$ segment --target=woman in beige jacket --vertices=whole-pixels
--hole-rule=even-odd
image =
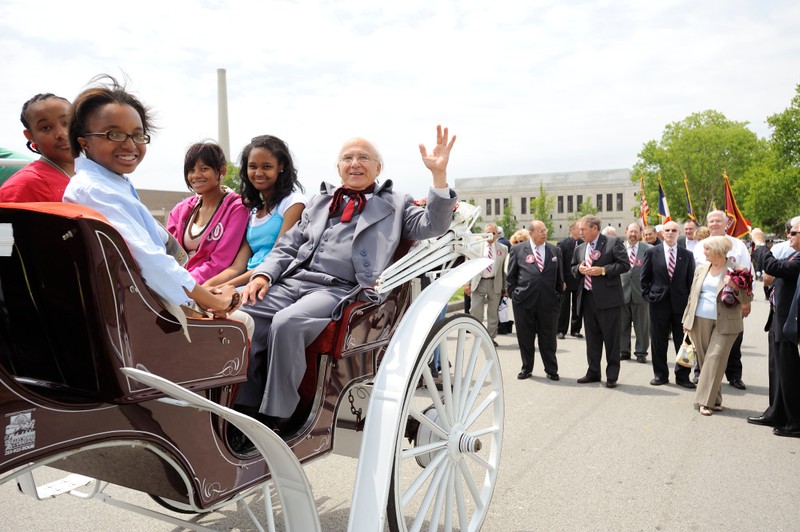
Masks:
[[[682,322],[696,350],[698,364],[701,369],[695,400],[701,414],[708,416],[714,411],[722,411],[721,383],[731,348],[737,336],[743,329],[743,316],[749,314],[752,289],[739,288],[732,282],[730,273],[736,266],[726,258],[732,247],[731,243],[724,235],[704,240],[704,249],[708,262],[701,264],[696,268],[687,306]],[[735,303],[729,307],[720,300],[721,293],[726,286],[732,287]]]

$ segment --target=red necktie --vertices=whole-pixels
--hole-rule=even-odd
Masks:
[[[543,271],[544,265],[542,257],[540,253],[539,252],[538,248],[535,248],[535,260],[538,267],[540,271]]]
[[[367,201],[365,194],[373,193],[374,189],[374,183],[363,190],[354,190],[341,187],[335,191],[329,209],[329,216],[334,216],[339,210],[346,197],[349,197],[341,217],[341,222],[350,222],[357,208],[359,214],[362,212]]]
[[[487,249],[487,256],[488,258],[493,260],[494,256],[493,244],[488,244]],[[488,273],[492,273],[493,271],[493,263],[486,268],[486,272]]]
[[[635,248],[631,246],[630,251],[629,261],[632,268],[635,264]]]

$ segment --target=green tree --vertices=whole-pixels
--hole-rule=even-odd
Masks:
[[[226,174],[223,179],[222,183],[238,193],[240,184],[239,169],[234,163],[228,161]]]
[[[510,205],[504,209],[503,218],[499,221],[497,225],[503,229],[503,232],[506,238],[510,238],[511,235],[516,231],[517,227],[517,220],[512,211]]]
[[[533,219],[541,221],[546,225],[549,235],[553,235],[552,214],[555,204],[555,196],[549,195],[546,192],[542,182],[540,182],[539,196],[530,200],[530,212],[533,218]]]
[[[578,220],[587,215],[594,215],[598,213],[597,209],[588,199],[578,206],[578,208],[574,214],[569,216],[567,220],[572,221]]]
[[[796,94],[792,100],[790,106],[781,113],[777,113],[767,118],[767,122],[773,131],[771,137],[772,142],[779,161],[782,165],[789,166],[800,167],[800,85],[796,86]]]
[[[752,168],[763,160],[768,149],[767,142],[748,129],[747,122],[737,122],[729,120],[721,113],[711,110],[693,114],[681,121],[666,125],[660,141],[650,140],[644,146],[633,169],[632,180],[637,182],[642,174],[645,178],[645,191],[652,215],[657,214],[659,174],[669,204],[672,218],[679,220],[686,218],[684,176],[688,182],[695,214],[701,220],[710,210],[724,206],[723,173],[727,172],[733,187],[738,179],[746,177]],[[737,196],[737,200],[741,205],[743,198]]]

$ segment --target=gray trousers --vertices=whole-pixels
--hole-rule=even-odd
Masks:
[[[298,388],[306,370],[305,350],[319,335],[331,320],[332,310],[354,289],[352,284],[339,284],[330,276],[309,271],[301,271],[291,277],[282,279],[270,288],[263,300],[254,305],[240,308],[254,318],[255,330],[250,349],[247,382],[239,386],[235,404],[258,409],[262,414],[283,418],[291,417],[299,402]]]
[[[631,324],[635,332],[636,338],[634,356],[646,356],[650,342],[649,323],[649,309],[647,303],[636,304],[632,303],[628,303],[621,307],[621,324],[620,351],[621,355],[627,356],[631,356]]]
[[[484,315],[484,309],[486,306],[487,329],[491,337],[495,338],[497,334],[499,320],[498,313],[498,309],[501,297],[501,293],[493,291],[495,279],[481,279],[476,289],[472,291],[471,296],[470,314],[479,321],[483,323]]]

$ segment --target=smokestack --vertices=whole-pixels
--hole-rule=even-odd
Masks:
[[[228,161],[231,161],[228,118],[227,97],[226,68],[217,68],[218,86],[218,141]]]

